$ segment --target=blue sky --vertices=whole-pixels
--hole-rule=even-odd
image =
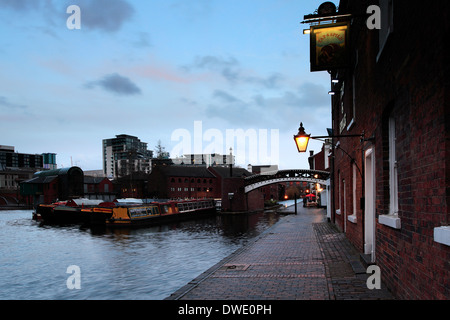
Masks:
[[[237,137],[235,143],[225,140],[226,132],[255,132],[257,141],[248,141],[245,156],[239,157],[244,168],[251,159],[253,164],[277,164],[283,169],[308,167],[307,154],[298,154],[292,138],[302,120],[307,132],[317,135],[326,135],[326,128],[331,126],[330,101],[330,79],[327,72],[309,72],[309,36],[302,34],[304,15],[312,13],[324,1],[255,0],[26,0],[0,0],[0,145],[12,145],[21,153],[56,152],[58,167],[76,165],[85,170],[102,169],[102,140],[120,134],[135,135],[148,144],[149,149],[154,149],[159,139],[167,151],[179,150],[180,140],[173,140],[173,133],[181,129],[191,134],[193,152],[196,123],[201,123],[200,139],[204,150],[209,143],[203,134],[209,130],[223,134],[223,153],[228,153],[231,146],[237,152],[237,143],[246,137]],[[81,29],[69,30],[65,23],[70,16],[65,9],[73,3],[81,8]],[[262,144],[267,141],[267,148],[279,152],[275,157],[249,157],[253,143]],[[308,150],[320,151],[321,143],[312,141]],[[278,132],[277,146],[272,149],[271,135]]]

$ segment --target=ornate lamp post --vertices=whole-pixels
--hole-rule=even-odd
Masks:
[[[302,123],[300,123],[300,126],[296,135],[294,135],[294,140],[295,142],[299,153],[302,152],[306,152],[308,144],[310,138],[310,134],[306,134]]]

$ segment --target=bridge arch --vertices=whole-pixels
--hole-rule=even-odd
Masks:
[[[323,184],[328,186],[330,173],[326,171],[316,170],[296,169],[291,170],[280,170],[257,175],[249,176],[244,179],[245,185],[245,193],[248,193],[254,190],[267,185],[271,184],[287,182],[303,182],[303,181]]]

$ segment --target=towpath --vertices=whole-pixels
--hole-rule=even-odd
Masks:
[[[359,254],[342,232],[326,220],[324,209],[304,208],[299,203],[297,215],[293,214],[294,205],[285,209],[289,215],[284,216],[275,224],[258,237],[200,275],[195,279],[169,296],[165,300],[353,300],[394,299],[388,291],[382,283],[380,289],[369,289],[366,283],[369,276],[359,259]]]

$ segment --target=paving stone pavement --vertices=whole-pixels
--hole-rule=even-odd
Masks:
[[[286,208],[284,213],[291,213],[280,218],[278,222],[258,237],[223,260],[166,298],[166,300],[353,300],[394,299],[382,283],[381,289],[368,290],[366,282],[369,275],[359,261],[359,254],[344,235],[325,219],[325,209],[305,208],[299,205],[297,215],[293,214],[294,206]]]

